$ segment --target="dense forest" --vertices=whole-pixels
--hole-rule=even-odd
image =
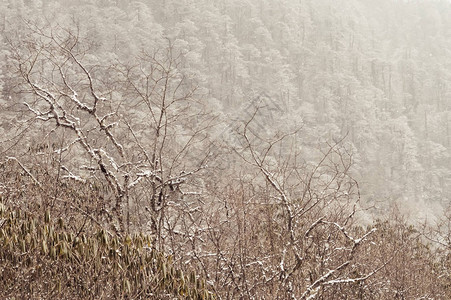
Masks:
[[[451,1],[349,0],[210,0],[156,1],[104,0],[68,1],[0,0],[0,271],[0,298],[49,298],[226,299],[450,299],[451,288]],[[73,268],[86,269],[86,276]]]

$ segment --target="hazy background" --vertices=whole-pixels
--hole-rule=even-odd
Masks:
[[[92,44],[90,59],[98,62],[125,61],[143,49],[159,49],[171,44],[177,52],[183,54],[179,70],[192,82],[198,85],[202,101],[208,109],[217,114],[227,127],[232,128],[237,120],[248,117],[252,107],[264,107],[256,131],[271,134],[301,127],[296,144],[306,162],[315,158],[309,156],[321,143],[346,137],[344,142],[350,150],[355,163],[352,171],[359,184],[364,207],[375,207],[370,213],[383,214],[393,203],[413,218],[427,218],[442,211],[442,206],[449,204],[451,195],[451,4],[447,1],[345,0],[267,1],[263,0],[131,1],[4,1],[0,2],[1,59],[0,64],[0,115],[0,141],[3,145],[2,151],[9,149],[8,138],[21,130],[20,116],[11,113],[19,111],[20,100],[13,95],[14,81],[9,75],[7,37],[21,32],[24,17],[42,23],[47,22],[79,30]],[[228,131],[221,129],[211,133],[214,138],[227,140]]]

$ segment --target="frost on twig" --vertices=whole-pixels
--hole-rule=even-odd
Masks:
[[[7,161],[11,160],[17,162],[17,163],[26,174],[32,179],[35,184],[41,188],[42,188],[42,185],[33,175],[16,157],[7,157]]]
[[[66,167],[62,165],[61,168],[63,170],[67,172],[68,174],[69,175],[65,175],[61,178],[67,178],[84,184],[85,182],[86,184],[86,180],[79,176],[75,175]]]

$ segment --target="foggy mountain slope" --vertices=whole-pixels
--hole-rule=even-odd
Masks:
[[[182,29],[177,38],[188,40],[198,38],[204,46],[201,56],[202,67],[207,69],[208,87],[216,98],[227,107],[234,107],[263,93],[278,103],[286,103],[291,112],[285,122],[304,120],[306,127],[311,128],[321,140],[349,134],[348,140],[355,146],[362,192],[367,201],[400,202],[402,206],[411,206],[421,210],[430,207],[431,203],[449,203],[451,189],[450,131],[451,105],[451,6],[448,2],[350,1],[255,1],[215,2],[209,4],[197,2],[179,6],[180,15],[166,14],[164,10],[159,11],[160,21],[168,32],[187,22],[192,22],[191,33]]]
[[[19,16],[57,15],[53,22],[63,24],[73,15],[92,42],[100,60],[128,57],[130,53],[138,53],[141,46],[148,49],[164,47],[167,36],[179,52],[188,53],[179,68],[208,92],[208,101],[220,112],[231,112],[264,94],[283,108],[284,120],[280,120],[280,126],[303,125],[310,133],[300,141],[308,148],[317,140],[328,140],[346,135],[355,150],[357,178],[361,185],[361,192],[367,203],[379,206],[395,201],[421,207],[429,207],[429,203],[447,204],[451,196],[451,112],[451,4],[444,1],[330,1],[166,1],[145,2],[103,1],[101,7],[88,2],[46,1],[2,2],[3,32],[21,30],[14,26]],[[2,92],[8,96],[7,81]]]
[[[157,4],[151,5],[166,33],[178,32],[177,39],[186,41],[187,48],[199,54],[199,60],[189,64],[206,77],[206,85],[216,99],[226,107],[238,107],[243,102],[249,101],[261,94],[269,95],[274,102],[286,104],[290,113],[285,123],[303,120],[320,140],[349,134],[348,140],[355,146],[362,192],[367,201],[387,202],[400,201],[402,206],[409,205],[422,209],[430,206],[429,202],[446,204],[451,195],[450,151],[451,65],[451,10],[450,3],[421,1],[412,2],[378,1],[265,1],[199,2],[175,5],[168,1],[163,9]]]

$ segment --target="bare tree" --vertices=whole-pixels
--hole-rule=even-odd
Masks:
[[[364,231],[358,229],[353,220],[356,212],[359,208],[359,196],[358,185],[351,175],[352,152],[343,145],[343,139],[325,146],[324,151],[319,150],[316,163],[304,162],[295,143],[300,130],[266,139],[251,127],[253,116],[243,126],[237,142],[242,147],[235,147],[235,154],[246,164],[234,174],[228,174],[228,183],[219,188],[207,191],[209,197],[215,199],[215,206],[199,207],[203,214],[185,223],[192,230],[187,242],[178,244],[182,262],[196,262],[201,273],[216,289],[221,298],[228,299],[242,298],[301,299],[311,299],[331,295],[342,286],[367,281],[390,262],[390,258],[375,265],[369,263],[361,252],[371,248],[370,241],[376,229],[370,228]],[[361,263],[366,265],[365,272],[357,272]],[[285,151],[281,152],[279,145],[283,143]]]
[[[204,168],[209,153],[198,151],[205,138],[204,131],[210,126],[213,119],[210,114],[205,113],[205,107],[196,97],[196,86],[186,80],[177,67],[181,56],[169,41],[166,49],[143,54],[125,63],[115,60],[102,63],[90,53],[89,41],[83,39],[77,30],[66,30],[62,28],[42,28],[29,23],[29,35],[26,40],[10,40],[13,60],[23,84],[18,88],[25,99],[23,103],[36,120],[44,123],[44,138],[57,134],[64,135],[64,139],[52,144],[51,151],[58,163],[57,170],[59,180],[72,180],[88,184],[92,182],[104,182],[109,198],[102,203],[101,212],[107,216],[118,233],[130,232],[132,224],[140,228],[148,222],[158,242],[163,241],[163,222],[168,206],[175,204],[169,201],[170,194],[175,202],[182,201],[184,184],[190,176]]]

